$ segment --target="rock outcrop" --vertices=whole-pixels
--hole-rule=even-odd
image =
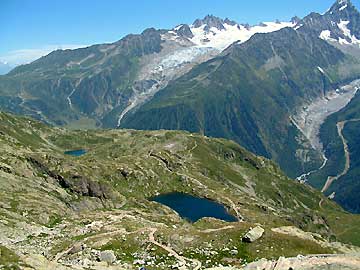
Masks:
[[[243,242],[247,242],[250,243],[254,242],[262,237],[265,231],[262,227],[258,226],[256,226],[256,227],[252,229],[247,233],[245,235],[242,239]]]

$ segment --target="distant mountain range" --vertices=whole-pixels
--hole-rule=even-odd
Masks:
[[[302,110],[317,99],[326,97],[343,85],[360,78],[360,14],[349,0],[337,0],[325,14],[312,13],[302,19],[295,17],[289,22],[268,22],[255,26],[243,24],[209,15],[202,19],[195,20],[192,25],[182,24],[170,30],[147,29],[139,35],[129,35],[113,44],[102,44],[75,50],[58,50],[27,65],[19,66],[6,75],[0,77],[0,108],[5,111],[27,115],[51,124],[62,126],[93,128],[114,128],[119,127],[139,129],[178,129],[201,133],[208,136],[232,139],[254,153],[274,159],[292,178],[317,169],[329,159],[331,166],[331,139],[324,143],[325,152],[313,145],[312,140],[302,128],[296,117]],[[324,173],[316,178],[315,173],[308,179],[313,186],[321,187],[329,174]]]

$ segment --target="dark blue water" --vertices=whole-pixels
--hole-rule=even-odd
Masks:
[[[216,202],[203,198],[195,197],[188,194],[175,192],[176,193],[172,193],[164,194],[151,198],[151,201],[155,201],[159,203],[163,204],[171,208],[177,212],[181,217],[190,221],[191,222],[195,222],[202,218],[207,217],[211,217],[228,222],[235,222],[239,220],[236,217],[228,213],[224,206]]]
[[[86,154],[87,151],[83,149],[79,149],[77,150],[73,150],[64,152],[64,154],[78,157],[83,155]]]

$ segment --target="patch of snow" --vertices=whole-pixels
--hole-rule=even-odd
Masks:
[[[339,29],[343,31],[343,33],[345,36],[349,36],[349,37],[351,36],[351,32],[350,31],[347,27],[347,26],[350,22],[351,21],[346,21],[340,20],[340,24],[339,22],[338,25]]]
[[[350,44],[346,39],[340,38],[339,38],[338,42],[342,45],[350,45]]]
[[[347,8],[349,6],[346,4],[340,8],[339,11],[341,11]]]
[[[320,72],[324,74],[325,74],[324,70],[319,66],[317,67]]]
[[[341,20],[338,24],[339,29],[343,32],[344,36],[349,38],[352,41],[350,42],[342,38],[339,38],[339,42],[342,44],[360,44],[360,40],[359,40],[353,35],[351,33],[350,29],[348,29],[348,24],[351,22],[349,21],[345,21]]]
[[[183,25],[184,24],[181,24],[177,26],[173,29],[176,31],[180,29]]]
[[[303,25],[304,24],[301,24],[297,26],[293,29],[297,30],[300,29]]]
[[[321,32],[319,37],[324,40],[332,40],[331,35],[331,34],[330,30],[325,30]]]

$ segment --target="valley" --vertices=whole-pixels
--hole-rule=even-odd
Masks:
[[[360,119],[349,119],[351,120],[342,121],[337,123],[337,128],[339,136],[341,139],[343,144],[345,157],[345,164],[344,169],[341,173],[334,177],[333,176],[329,176],[326,181],[324,186],[321,191],[324,193],[328,190],[333,182],[339,180],[339,179],[347,174],[350,168],[351,162],[351,158],[350,156],[348,143],[346,139],[343,134],[343,130],[346,124],[348,123],[360,121]],[[333,199],[334,198],[335,192],[331,195]]]
[[[291,117],[291,119],[296,126],[304,135],[309,141],[314,149],[320,152],[323,158],[323,163],[319,169],[308,172],[296,178],[302,181],[307,181],[307,179],[310,175],[319,171],[325,167],[327,162],[327,158],[324,152],[323,146],[319,136],[321,126],[328,117],[344,108],[354,97],[360,87],[360,80],[356,80],[351,83],[338,89],[326,94],[326,95],[317,99],[308,105],[304,105],[297,114]]]

